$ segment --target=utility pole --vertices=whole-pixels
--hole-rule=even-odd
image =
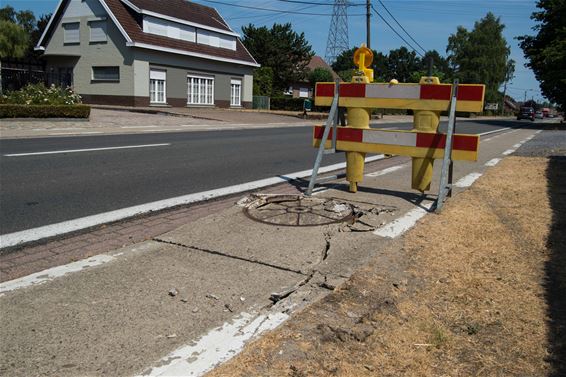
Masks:
[[[371,49],[371,34],[370,30],[371,16],[371,2],[370,0],[366,0],[366,30],[367,42],[366,44],[368,49]]]

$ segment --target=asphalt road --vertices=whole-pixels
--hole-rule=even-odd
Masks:
[[[311,127],[250,130],[140,134],[0,140],[0,176],[2,181],[0,191],[0,234],[5,234],[159,200],[228,186],[312,168],[316,152],[311,146]],[[468,122],[459,122],[457,132],[462,133],[481,133],[504,127],[541,127],[528,122],[500,121]],[[6,155],[88,149],[101,147],[101,150],[16,156]],[[344,161],[343,153],[325,157],[323,166]],[[379,125],[384,128],[410,129],[412,124]],[[102,149],[117,147],[151,145],[126,149]]]

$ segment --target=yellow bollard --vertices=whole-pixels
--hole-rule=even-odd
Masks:
[[[357,192],[357,184],[363,180],[364,171],[365,153],[359,152],[346,152],[346,159],[347,165],[346,172],[347,180],[350,184],[349,187],[349,191],[353,193]],[[360,129],[365,129],[370,128],[369,126],[370,110],[363,108],[347,108],[348,120],[348,127]]]
[[[412,188],[422,192],[430,190],[430,185],[432,180],[434,159],[430,158],[412,158]],[[413,130],[420,132],[433,133],[437,133],[440,120],[440,112],[436,111],[420,110],[414,112]],[[438,77],[423,77],[420,81],[421,84],[440,84]]]
[[[349,183],[349,191],[353,193],[357,192],[358,183],[362,182],[364,173],[365,153],[359,152],[346,152],[346,160],[347,164],[346,171],[347,180]],[[354,62],[358,67],[359,75],[352,78],[352,82],[363,83],[369,83],[373,81],[373,70],[367,67],[371,65],[373,58],[373,53],[363,44],[354,52]],[[347,108],[348,127],[360,129],[368,129],[371,109],[359,108]]]

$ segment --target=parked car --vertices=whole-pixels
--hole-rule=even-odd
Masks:
[[[535,112],[533,108],[531,107],[521,107],[521,108],[517,116],[517,120],[526,119],[533,121],[535,120]]]
[[[543,112],[539,111],[538,110],[535,114],[535,118],[540,119],[544,119],[544,115]]]

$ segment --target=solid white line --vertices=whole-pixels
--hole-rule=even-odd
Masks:
[[[152,369],[145,376],[200,376],[211,370],[217,365],[230,359],[239,353],[250,340],[257,337],[264,332],[275,328],[289,318],[288,314],[278,312],[259,316],[248,313],[242,313],[236,318],[226,323],[221,327],[212,330],[202,337],[195,343],[193,342],[174,351],[157,362],[159,366]]]
[[[152,147],[167,146],[172,145],[169,143],[163,143],[159,144],[134,145],[130,146],[109,147],[95,148],[86,149],[64,150],[53,151],[39,152],[23,153],[15,154],[5,154],[4,157],[18,157],[22,156],[43,155],[55,154],[74,153],[97,151],[111,150],[126,149],[141,148]]]
[[[483,165],[487,166],[492,167],[497,165],[501,160],[501,158],[495,158],[488,161]]]
[[[44,283],[67,274],[84,270],[86,268],[97,266],[114,260],[117,257],[107,254],[101,254],[86,259],[38,272],[27,276],[2,283],[0,283],[0,296],[3,296],[7,292],[25,287],[32,286]]]
[[[365,176],[368,177],[376,177],[388,174],[399,170],[403,168],[408,166],[408,164],[401,164],[403,165],[399,165],[388,168],[378,171],[366,174]]]
[[[149,126],[120,126],[120,128],[131,129],[135,129],[152,128],[156,128],[160,126],[151,125]]]
[[[459,180],[454,184],[454,186],[462,188],[470,187],[476,180],[482,176],[482,174],[480,173],[474,172],[465,176]]]
[[[173,207],[207,200],[227,195],[239,193],[286,182],[293,179],[308,177],[312,174],[312,169],[284,175],[280,177],[273,177],[212,190],[166,199],[89,216],[3,235],[0,235],[0,248],[14,246],[22,243],[34,241],[96,226],[102,224],[121,220],[129,217]],[[324,173],[345,168],[346,162],[319,168],[319,173]],[[377,155],[366,158],[366,163],[383,159],[385,155]]]
[[[505,155],[509,155],[515,152],[517,150],[515,149],[509,149],[505,151],[501,154]]]
[[[401,235],[414,226],[417,222],[419,220],[427,214],[429,209],[432,207],[432,203],[428,203],[416,208],[411,210],[401,217],[396,219],[382,227],[374,231],[373,234],[383,237],[388,238],[395,238]]]

